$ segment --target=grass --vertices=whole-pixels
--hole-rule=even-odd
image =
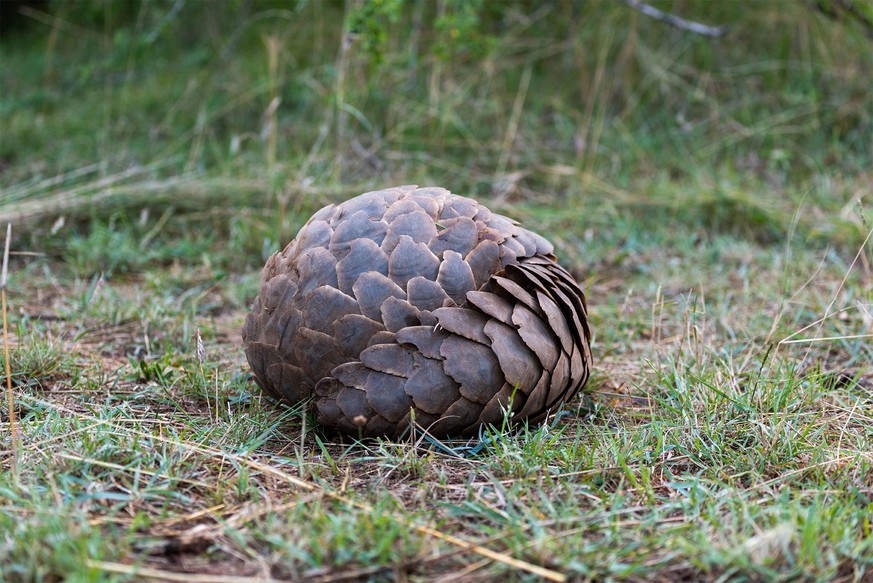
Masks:
[[[11,375],[21,446],[13,448],[7,408],[0,412],[0,581],[459,579],[666,581],[867,581],[873,577],[873,285],[870,201],[873,100],[865,83],[873,66],[873,46],[855,22],[832,20],[805,5],[659,3],[684,17],[733,27],[724,40],[703,39],[656,23],[617,2],[482,5],[471,13],[451,3],[403,5],[396,23],[373,17],[366,36],[339,50],[346,7],[339,3],[235,3],[210,11],[201,4],[93,2],[24,10],[30,26],[0,40],[0,224],[14,223],[8,286]],[[425,441],[348,443],[322,434],[306,407],[284,408],[261,396],[249,376],[238,335],[264,262],[320,205],[390,183],[436,183],[483,199],[555,241],[560,257],[586,285],[596,339],[592,390],[542,426],[443,448]]]

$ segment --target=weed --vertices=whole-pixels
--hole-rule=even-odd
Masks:
[[[71,356],[63,341],[53,335],[49,330],[43,329],[36,323],[28,323],[23,321],[19,323],[19,331],[17,341],[10,351],[10,365],[12,384],[19,387],[45,388],[52,381],[64,377],[72,372]],[[6,381],[5,371],[0,371],[0,380],[5,387]]]

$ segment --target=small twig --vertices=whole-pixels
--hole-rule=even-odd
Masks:
[[[809,329],[822,323],[830,317],[836,316],[843,313],[860,308],[860,306],[854,305],[852,306],[848,306],[822,317],[787,336],[778,342],[779,347],[784,344],[791,343],[791,339]]]
[[[849,340],[873,338],[873,334],[855,334],[857,335],[835,336],[809,338],[805,338],[790,340],[783,340],[778,344],[792,344],[809,343],[840,340]]]
[[[851,308],[844,308],[832,313],[831,310],[836,302],[848,279],[850,274],[859,260],[863,255],[864,250],[873,237],[873,229],[870,229],[843,277],[839,285],[834,293],[830,302],[826,308],[824,316],[815,322],[793,333],[780,341],[778,345],[797,343],[814,342],[827,340],[844,339],[854,339],[865,338],[871,336],[866,334],[841,337],[833,337],[806,339],[792,340],[793,337],[817,324],[822,324],[825,320]]]
[[[843,440],[848,428],[849,424],[853,417],[855,413],[858,403],[861,399],[855,401],[851,410],[841,430],[837,445],[836,453],[836,457],[839,458],[841,457],[841,451]]]
[[[88,567],[106,572],[132,576],[142,579],[155,579],[165,581],[192,583],[265,583],[278,580],[271,578],[210,574],[180,573],[138,565],[130,565],[116,562],[98,561],[88,560]]]
[[[677,28],[698,34],[711,37],[721,37],[729,31],[730,27],[725,25],[713,27],[696,22],[687,20],[682,18],[662,11],[638,0],[624,0],[627,5],[654,19],[668,24]]]
[[[11,222],[7,227],[6,239],[2,265],[2,273],[0,273],[0,297],[2,316],[5,360],[5,371],[7,384],[8,410],[11,439],[12,459],[12,468],[13,474],[17,479],[18,473],[17,459],[19,450],[18,446],[19,442],[15,418],[14,404],[12,388],[8,330],[6,299],[6,289],[11,237]]]

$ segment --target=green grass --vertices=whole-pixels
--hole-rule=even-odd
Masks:
[[[93,2],[52,4],[50,14],[29,11],[30,26],[0,40],[0,224],[14,223],[8,290],[11,376],[21,446],[13,449],[6,406],[0,412],[0,581],[130,581],[187,573],[203,581],[391,579],[537,580],[536,567],[580,581],[866,581],[873,577],[873,217],[870,213],[873,45],[856,21],[833,21],[805,4],[661,2],[659,8],[732,30],[723,40],[702,39],[655,22],[617,2],[481,4],[477,22],[451,2],[439,27],[435,3],[404,4],[377,51],[363,50],[381,31],[380,19],[339,58],[344,4],[233,2],[213,11],[202,4]],[[320,206],[386,184],[437,184],[484,200],[554,240],[561,259],[585,283],[596,337],[592,390],[542,426],[443,448],[425,441],[349,443],[322,434],[306,407],[284,408],[261,396],[248,373],[239,333],[264,261]]]

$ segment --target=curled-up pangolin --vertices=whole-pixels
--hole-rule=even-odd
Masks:
[[[353,436],[401,436],[413,422],[437,436],[472,435],[483,424],[500,425],[504,419],[538,421],[564,401],[571,400],[586,383],[591,366],[590,337],[584,294],[572,276],[555,262],[552,243],[476,202],[443,189],[404,186],[368,193],[318,211],[284,250],[271,256],[262,272],[260,292],[242,330],[247,356],[257,382],[268,394],[293,404],[315,394],[319,424]]]

